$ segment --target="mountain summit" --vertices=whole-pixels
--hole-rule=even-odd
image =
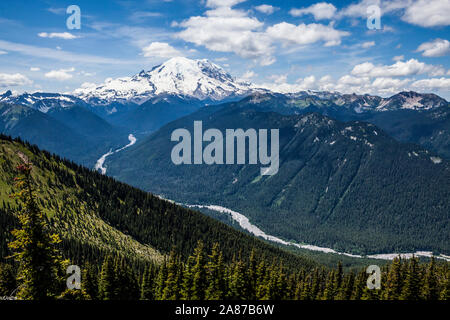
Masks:
[[[249,83],[236,81],[233,77],[222,68],[206,59],[198,60],[193,60],[182,57],[177,57],[171,59],[160,65],[153,68],[149,71],[143,71],[131,77],[126,77],[114,79],[108,79],[104,84],[88,86],[75,90],[74,94],[86,101],[98,104],[106,104],[112,101],[122,100],[135,102],[140,104],[158,95],[165,94],[185,96],[202,100],[210,100],[217,101],[232,97],[246,95],[251,89]]]

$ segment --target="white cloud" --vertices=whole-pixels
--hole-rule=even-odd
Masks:
[[[11,74],[4,73],[0,73],[0,87],[5,87],[16,86],[27,85],[32,84],[32,81],[25,76],[19,73]]]
[[[335,6],[332,4],[324,2],[320,2],[310,6],[306,8],[298,9],[291,9],[289,13],[293,16],[297,17],[308,14],[312,14],[316,20],[330,19],[333,18],[337,10]]]
[[[181,53],[167,43],[161,42],[152,42],[152,43],[142,49],[142,54],[143,52],[144,57],[156,57],[169,58],[179,56],[181,56]]]
[[[341,10],[338,14],[341,17],[345,16],[354,18],[356,17],[367,18],[367,8],[372,5],[376,5],[379,6],[383,15],[390,13],[401,12],[401,19],[406,22],[424,27],[446,26],[450,25],[450,0],[392,0],[388,1],[374,0],[363,0],[359,2],[348,6]]]
[[[428,57],[438,57],[448,55],[450,54],[450,43],[448,40],[442,39],[435,39],[435,40],[428,42],[423,43],[419,46],[417,50],[418,52],[422,52],[422,55]]]
[[[46,38],[57,38],[67,40],[76,39],[80,37],[78,36],[76,36],[68,32],[58,33],[52,33],[42,32],[38,34],[39,37]]]
[[[56,60],[70,62],[75,62],[97,64],[125,64],[136,63],[133,61],[129,61],[122,59],[117,59],[95,56],[94,55],[82,54],[73,53],[61,50],[56,50],[54,49],[22,44],[1,40],[0,41],[0,49],[2,49],[30,56]]]
[[[0,55],[3,55],[8,53],[8,52],[1,50],[0,51]]]
[[[233,9],[229,6],[242,2],[237,0],[219,1],[215,1],[209,0],[206,5],[215,9],[205,11],[205,16],[194,16],[178,24],[183,30],[177,34],[177,37],[194,44],[203,46],[210,50],[220,52],[232,52],[243,58],[258,60],[261,65],[267,65],[272,64],[275,60],[272,55],[274,49],[272,45],[272,40],[263,31],[264,24],[255,18],[249,17],[247,12]]]
[[[399,61],[404,60],[404,55],[398,55],[400,56],[395,56],[391,59],[394,61]]]
[[[401,91],[397,88],[405,88],[406,86],[410,81],[409,79],[403,79],[403,80],[387,77],[378,77],[380,78],[376,78],[372,83],[372,86],[378,89],[386,89],[395,88],[394,91]]]
[[[424,27],[446,26],[450,25],[450,0],[419,0],[413,2],[406,8],[405,13],[402,17],[403,20],[412,24],[418,25]]]
[[[286,74],[282,74],[278,75],[272,75],[267,78],[276,84],[281,84],[286,82],[287,80],[288,75]]]
[[[350,34],[348,32],[336,30],[332,26],[328,26],[314,23],[310,24],[300,24],[297,26],[293,24],[283,22],[267,28],[267,34],[272,38],[280,41],[286,44],[291,44],[306,45],[321,41],[325,42],[325,46],[330,46],[339,45],[341,42],[341,38]]]
[[[375,41],[368,41],[361,44],[362,49],[363,48],[369,48],[373,46],[375,46]]]
[[[247,81],[248,81],[257,76],[257,74],[253,71],[251,70],[249,70],[245,72],[241,77],[242,80]]]
[[[263,5],[256,6],[255,9],[256,10],[262,13],[267,14],[269,15],[274,13],[278,8],[275,7],[270,5],[263,4]]]
[[[72,78],[74,76],[70,73],[76,70],[72,66],[72,68],[66,69],[53,70],[49,72],[45,73],[45,77],[58,80],[60,81],[64,81]]]
[[[416,81],[412,84],[412,87],[420,89],[441,89],[450,90],[450,78],[446,78],[442,77],[443,78],[438,78],[424,79]]]
[[[30,71],[34,72],[39,71],[40,71],[40,68],[38,67],[30,67]]]
[[[211,8],[226,7],[231,7],[238,4],[247,1],[245,0],[207,0],[206,5],[206,6]]]
[[[366,62],[361,64],[356,65],[350,73],[355,76],[374,77],[394,77],[405,76],[428,73],[432,76],[441,75],[445,74],[445,71],[442,67],[426,64],[415,59],[411,59],[405,62],[399,61],[392,65],[382,65],[376,66],[370,62]]]

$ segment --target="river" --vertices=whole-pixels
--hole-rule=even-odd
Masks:
[[[228,214],[234,221],[238,222],[241,228],[258,237],[260,237],[266,240],[288,246],[294,246],[303,249],[314,251],[320,251],[320,252],[337,254],[357,258],[369,258],[387,260],[392,260],[397,257],[400,256],[407,259],[413,256],[418,257],[430,257],[434,256],[436,258],[450,261],[450,256],[441,254],[437,256],[429,251],[418,251],[414,253],[393,253],[375,254],[364,256],[347,253],[343,252],[339,252],[334,249],[307,244],[300,244],[283,240],[275,236],[267,234],[256,226],[250,223],[248,218],[240,213],[224,207],[216,205],[188,205],[184,204],[184,206],[191,208],[203,208],[226,214]]]
[[[94,169],[98,171],[100,171],[101,174],[105,175],[107,170],[107,169],[104,163],[105,163],[107,157],[115,153],[117,153],[124,150],[125,149],[130,147],[135,144],[137,140],[133,134],[129,134],[128,139],[130,141],[128,144],[121,148],[117,149],[114,151],[111,149],[106,153],[99,158],[96,163]]]

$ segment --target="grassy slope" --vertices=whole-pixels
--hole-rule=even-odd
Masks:
[[[34,166],[32,174],[37,187],[38,198],[41,203],[41,208],[50,219],[53,229],[60,234],[62,238],[67,240],[75,239],[109,251],[118,251],[123,254],[157,262],[162,260],[163,255],[150,246],[142,244],[111,226],[99,217],[97,213],[85,202],[78,199],[77,194],[81,191],[78,186],[70,188],[63,184],[53,172]],[[13,180],[15,175],[13,170],[21,161],[18,154],[22,153],[28,157],[32,163],[36,156],[20,143],[0,140],[0,164],[7,166],[7,170],[0,168],[0,203],[4,202],[16,207],[16,202],[9,197],[13,189]],[[76,173],[53,160],[54,164],[74,175]],[[48,188],[49,183],[53,186]]]

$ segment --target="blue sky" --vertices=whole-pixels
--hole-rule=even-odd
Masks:
[[[70,92],[86,83],[102,83],[107,78],[130,76],[143,69],[147,70],[173,56],[184,56],[195,59],[207,58],[222,66],[234,76],[282,92],[308,89],[377,94],[388,96],[405,89],[423,92],[433,92],[450,99],[450,0],[392,0],[332,1],[226,0],[158,1],[154,0],[138,1],[37,1],[3,0],[0,4],[0,92],[10,89],[19,92],[27,91]],[[67,17],[66,8],[73,4],[79,6],[81,13],[81,29],[69,30],[66,25]],[[380,9],[381,29],[369,29],[367,25],[369,7],[374,5]]]

